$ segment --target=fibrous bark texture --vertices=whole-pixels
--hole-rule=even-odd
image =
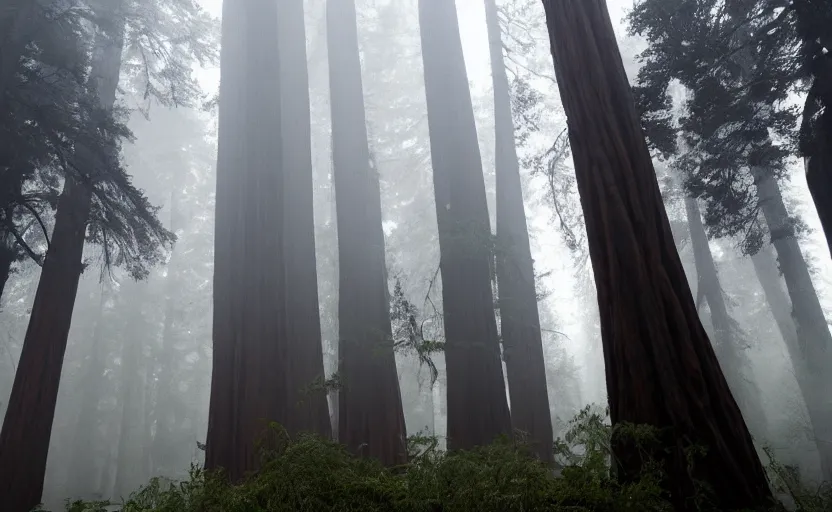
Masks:
[[[687,197],[685,203],[692,244],[697,275],[697,295],[706,298],[709,308],[714,337],[714,348],[733,394],[752,432],[764,438],[767,432],[767,421],[762,407],[760,391],[755,381],[750,377],[750,362],[743,350],[742,332],[730,314],[725,299],[718,272],[710,249],[708,237],[704,227],[698,202],[695,198]]]
[[[553,437],[533,264],[527,227],[515,140],[509,86],[503,56],[503,47],[496,0],[485,0],[485,10],[489,41],[495,109],[496,233],[496,263],[501,334],[510,398],[510,410],[513,428],[527,435],[535,454],[543,460],[551,460],[553,456]]]
[[[232,481],[240,480],[247,471],[256,469],[259,462],[257,443],[270,422],[284,423],[294,410],[286,401],[290,360],[287,353],[287,298],[284,244],[284,219],[279,67],[278,62],[277,4],[270,0],[243,0],[224,4],[223,15],[215,235],[213,346],[213,366],[205,464],[208,469],[224,468]]]
[[[764,472],[739,409],[722,374],[713,349],[698,316],[676,248],[605,2],[601,0],[543,0],[559,87],[566,115],[598,295],[611,421],[615,425],[627,423],[657,427],[661,443],[651,454],[664,464],[664,487],[677,510],[694,510],[695,504],[688,499],[696,494],[695,479],[710,484],[717,509],[726,510],[764,505],[771,495]],[[616,435],[614,449],[619,476],[625,480],[637,476],[644,462],[633,441]],[[707,451],[690,470],[686,442],[705,446]]]
[[[313,173],[311,155],[311,123],[303,0],[283,0],[278,3],[278,33],[280,49],[281,115],[284,182],[284,244],[286,258],[287,342],[291,363],[288,368],[291,373],[286,390],[288,403],[294,409],[284,425],[290,433],[311,432],[327,437],[332,434],[326,393],[312,385],[324,378],[323,353],[318,294],[313,205]]]
[[[444,321],[448,419],[447,432],[449,449],[465,449],[490,443],[501,434],[511,434],[511,423],[505,390],[491,287],[491,265],[492,245],[481,160],[454,2],[446,0],[419,0],[419,14],[436,207],[439,233]]]
[[[338,440],[356,453],[377,458],[387,465],[401,464],[406,461],[406,432],[393,346],[385,266],[385,251],[378,176],[371,163],[366,126],[354,0],[330,0],[327,4],[327,33],[330,73],[330,101],[332,112],[332,145],[337,214],[339,269],[339,419]]]
[[[44,262],[14,383],[0,438],[0,501],[9,512],[28,512],[40,503],[47,457],[61,373],[78,285],[83,268],[82,258],[87,225],[92,203],[91,184],[85,179],[68,174],[58,202],[51,243]],[[97,33],[90,81],[96,88],[101,105],[105,110],[113,107],[121,65],[122,35],[117,29],[114,34]],[[79,144],[76,150],[77,167],[82,169],[93,164],[90,150]]]

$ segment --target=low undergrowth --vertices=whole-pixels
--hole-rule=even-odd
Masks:
[[[571,422],[569,431],[556,444],[557,470],[532,459],[520,443],[504,439],[475,451],[447,454],[437,449],[436,439],[428,436],[415,436],[410,439],[411,459],[405,467],[385,468],[373,461],[354,457],[337,443],[311,436],[303,436],[291,443],[279,427],[273,427],[264,446],[262,469],[241,484],[231,485],[218,475],[193,467],[188,481],[175,482],[155,478],[117,507],[106,503],[75,502],[66,505],[69,512],[99,512],[117,510],[124,512],[338,512],[354,511],[415,512],[610,511],[671,511],[672,507],[663,499],[660,487],[661,470],[650,466],[636,483],[621,486],[609,475],[609,429],[601,415],[587,408]],[[773,462],[769,466],[773,488],[779,493],[789,495],[800,512],[832,511],[832,492],[824,487],[812,491],[802,488],[792,469]],[[774,504],[771,510],[785,510],[781,505]]]

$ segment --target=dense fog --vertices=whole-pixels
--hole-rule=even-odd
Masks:
[[[215,216],[217,180],[219,61],[193,67],[204,94],[191,106],[173,108],[158,102],[141,87],[141,66],[123,68],[116,104],[124,107],[135,140],[122,146],[122,159],[135,184],[158,209],[158,219],[178,240],[138,282],[121,264],[109,265],[103,249],[88,242],[84,249],[85,268],[77,291],[50,442],[43,499],[47,508],[59,509],[66,498],[105,499],[125,497],[153,476],[186,479],[191,464],[203,464],[211,394]],[[424,353],[407,340],[414,320],[422,342],[443,339],[442,280],[425,85],[417,0],[358,0],[357,27],[370,162],[378,173],[387,281],[399,383],[407,433],[437,435],[443,447],[448,424],[445,361],[442,350]],[[535,273],[551,423],[555,437],[564,433],[570,420],[587,404],[602,412],[606,406],[605,372],[595,285],[572,161],[565,144],[566,123],[554,74],[543,9],[538,0],[497,1],[511,95],[523,196]],[[679,253],[704,326],[714,336],[712,296],[708,298],[695,259],[697,235],[714,258],[724,303],[745,362],[727,362],[717,350],[724,371],[733,364],[743,365],[737,379],[755,384],[762,410],[756,415],[743,411],[761,454],[766,444],[782,462],[798,466],[805,479],[820,480],[822,468],[787,344],[797,342],[791,299],[769,244],[753,257],[742,254],[740,236],[706,237],[696,200],[686,199],[672,167],[656,159],[656,169]],[[311,154],[317,288],[325,378],[337,375],[339,355],[339,227],[333,168],[332,84],[343,85],[348,72],[329,62],[329,52],[349,42],[327,41],[326,0],[305,0],[304,24],[281,22],[281,76],[296,76],[298,41],[305,36],[312,138],[306,140],[292,109],[305,101],[297,86],[281,81],[284,138],[297,137],[288,147]],[[492,232],[497,230],[494,97],[484,1],[456,0]],[[29,258],[16,263],[3,293],[0,315],[0,412],[5,413],[42,269]],[[821,225],[807,188],[802,159],[793,158],[781,183],[789,214],[802,219],[798,241],[827,319],[832,307],[832,265]],[[639,36],[629,35],[623,18],[631,3],[621,0],[608,1],[627,73],[632,81],[640,68],[636,57],[647,45]],[[338,431],[338,392],[326,393],[334,433]],[[201,0],[206,12],[221,16],[221,0]],[[35,235],[29,243],[36,252],[45,252],[47,240]],[[309,293],[289,288],[289,302],[307,300]],[[683,89],[675,84],[676,115],[682,115]],[[241,268],[254,264],[242,250],[236,262]],[[262,48],[256,59],[277,58],[272,48]],[[52,213],[44,217],[48,227],[55,221]]]

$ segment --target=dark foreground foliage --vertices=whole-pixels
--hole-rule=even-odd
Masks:
[[[609,447],[611,429],[603,423],[603,416],[587,407],[570,424],[570,430],[556,443],[557,465],[553,468],[531,458],[522,444],[505,439],[473,451],[448,454],[438,450],[436,437],[413,436],[409,439],[410,461],[406,466],[384,468],[375,461],[353,457],[339,444],[313,436],[301,436],[297,441],[288,441],[285,431],[274,425],[262,446],[262,469],[239,485],[230,485],[219,475],[192,468],[190,480],[182,482],[154,479],[121,504],[74,502],[67,505],[68,512],[264,512],[385,511],[400,512],[624,511],[645,512],[674,510],[661,494],[661,468],[649,465],[640,480],[626,485],[619,484],[611,477]],[[832,511],[832,493],[826,488],[810,491],[802,487],[790,468],[773,463],[769,467],[774,490],[794,504],[799,512]],[[648,428],[628,428],[626,434],[637,440],[652,437]],[[699,510],[709,511],[707,492],[703,490]],[[781,504],[772,504],[771,511],[786,510]]]

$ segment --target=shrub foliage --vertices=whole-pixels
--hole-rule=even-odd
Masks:
[[[321,512],[367,511],[372,512],[436,512],[631,511],[644,512],[673,510],[662,494],[662,470],[658,464],[648,464],[640,479],[626,484],[618,483],[614,477],[614,460],[609,447],[613,431],[598,408],[587,407],[570,422],[568,431],[555,444],[556,464],[549,466],[531,457],[527,446],[517,440],[501,439],[491,445],[473,450],[448,453],[439,450],[436,438],[419,434],[409,438],[409,464],[386,469],[376,461],[352,456],[342,445],[309,434],[292,441],[280,426],[273,424],[261,442],[262,468],[239,484],[230,484],[221,474],[206,472],[196,466],[192,466],[189,480],[177,483],[157,477],[130,496],[125,502],[116,505],[105,502],[73,502],[67,504],[67,512]],[[773,462],[768,467],[775,491],[790,498],[800,512],[832,511],[832,493],[826,485],[811,491],[801,486],[794,469]],[[636,442],[651,442],[656,436],[648,427],[616,427],[616,434],[630,436]],[[709,511],[707,489],[703,488],[695,509]],[[691,448],[691,465],[702,451]],[[785,510],[782,504],[772,504],[771,511]]]

